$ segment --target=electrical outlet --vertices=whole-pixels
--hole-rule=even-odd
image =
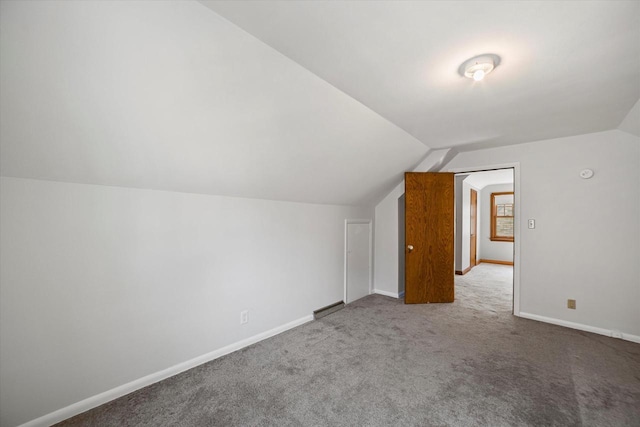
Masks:
[[[240,316],[240,324],[246,324],[248,321],[248,312],[246,309],[245,311],[241,311]]]
[[[576,309],[576,300],[574,299],[568,299],[567,302],[567,308],[572,309]]]

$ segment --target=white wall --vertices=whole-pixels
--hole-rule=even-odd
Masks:
[[[0,130],[0,167],[4,176],[313,203],[352,205],[371,205],[400,179],[399,172],[414,166],[429,150],[422,142],[334,86],[196,1],[46,1],[0,1],[0,112],[3,121]]]
[[[491,241],[490,237],[491,235],[491,193],[498,192],[513,192],[513,184],[500,184],[498,185],[489,185],[485,187],[480,191],[478,196],[480,200],[478,208],[481,212],[479,223],[480,233],[478,233],[479,246],[478,259],[505,261],[513,262],[514,246],[513,242]]]
[[[372,218],[372,209],[235,198],[32,180],[2,177],[1,181],[0,298],[1,358],[0,404],[1,426],[17,425],[110,389],[311,314],[313,310],[343,299],[344,222],[345,218]],[[249,324],[239,325],[239,311],[249,309]]]
[[[640,99],[634,105],[627,115],[623,120],[618,127],[618,129],[632,134],[640,137]]]
[[[443,170],[470,168],[520,162],[520,213],[522,217],[520,235],[520,310],[523,315],[531,314],[556,321],[569,322],[602,330],[616,330],[628,335],[632,339],[640,339],[640,279],[640,186],[640,138],[621,131],[609,131],[498,148],[460,153]],[[588,180],[581,179],[578,174],[584,167],[595,170],[595,176]],[[569,298],[577,299],[577,310],[566,309],[566,303]],[[527,229],[526,221],[529,217],[536,220],[536,229]]]
[[[405,196],[404,194],[398,198],[398,249],[399,266],[398,264],[398,288],[399,296],[405,292],[405,277],[406,255],[405,249],[406,245],[405,211]]]
[[[468,175],[456,176],[456,223],[455,258],[455,271],[463,271],[470,266],[470,191],[472,187],[465,181]]]
[[[399,246],[401,239],[399,239],[398,212],[398,200],[404,193],[404,182],[396,187],[375,207],[374,236],[374,291],[398,295],[400,291],[400,282],[399,277],[400,273],[399,264]]]
[[[462,239],[463,235],[461,231],[463,227],[463,221],[464,215],[462,214],[463,210],[463,182],[467,175],[457,175],[455,178],[455,221],[456,219],[455,228],[455,271],[462,271]]]

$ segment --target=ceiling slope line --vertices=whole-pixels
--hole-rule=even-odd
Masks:
[[[640,2],[584,2],[500,3],[481,1],[463,5],[455,2],[286,2],[277,1],[245,2],[200,0],[208,7],[360,103],[405,131],[430,148],[461,147],[460,151],[503,146],[614,129],[639,95],[640,66],[637,41],[640,34]],[[483,53],[494,53],[503,59],[498,69],[482,82],[469,81],[455,71],[468,58]],[[595,55],[603,62],[619,65],[606,73],[575,74],[574,69],[588,69]],[[468,25],[480,18],[486,23],[482,29]],[[559,68],[554,58],[564,58]]]
[[[4,176],[63,182],[326,205],[363,206],[372,203],[370,199],[428,151],[428,147],[401,128],[212,10],[204,13],[202,3],[193,1],[146,3],[133,2],[57,3],[12,2],[2,6],[0,85],[3,89],[0,169]],[[119,25],[118,33],[104,30]]]
[[[431,150],[430,146],[405,129],[401,127],[364,103],[359,99],[336,86],[321,76],[315,73],[278,49],[258,37],[214,10],[207,6],[206,0],[195,0],[208,10],[230,24],[239,29],[263,45],[276,52],[284,58],[294,64],[298,67],[314,76],[345,96],[355,101],[360,105],[372,112],[377,116],[412,138],[412,139]]]
[[[379,205],[390,194],[397,191],[398,187],[403,185],[404,180],[404,172],[438,172],[455,158],[459,153],[457,149],[453,148],[444,148],[440,149],[431,149],[416,163],[412,167],[405,171],[394,180],[392,184],[384,191],[379,192],[377,197],[373,200],[373,207]]]
[[[640,137],[640,98],[631,108],[627,114],[623,119],[618,125],[616,129],[629,133],[636,136]]]

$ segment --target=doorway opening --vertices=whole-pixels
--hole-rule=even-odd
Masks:
[[[455,234],[455,280],[456,290],[475,297],[489,310],[507,310],[516,313],[515,294],[515,278],[514,271],[516,239],[516,216],[515,167],[500,169],[456,173],[455,178],[455,197],[456,211]]]
[[[508,289],[512,290],[508,311],[516,316],[520,316],[520,196],[520,166],[518,162],[504,164],[445,169],[441,172],[421,173],[405,173],[405,194],[398,199],[399,243],[398,253],[399,293],[404,296],[404,303],[422,303],[407,300],[407,288],[429,289],[435,283],[435,287],[446,287],[453,291],[455,279],[455,217],[454,213],[456,176],[469,175],[473,173],[504,170],[511,174],[513,183],[512,224],[513,235],[512,250],[512,265],[506,265],[508,273]],[[443,234],[438,217],[429,207],[445,206],[441,204],[451,204],[450,222],[446,221],[442,224],[448,231]],[[426,246],[421,242],[416,246],[415,230],[423,232],[428,230],[432,236],[440,237]],[[476,251],[476,271],[486,270],[491,264],[500,267],[506,264],[487,263],[493,258],[482,258],[483,254]],[[447,188],[432,187],[428,182],[434,180],[437,175],[449,176]],[[477,193],[478,226],[479,231],[482,214],[482,202],[481,193]],[[435,301],[428,299],[424,302],[450,302],[456,300],[453,294],[450,301]],[[472,277],[468,275],[458,275],[458,281]],[[465,250],[469,264],[471,260],[471,253]],[[416,261],[421,274],[415,275]],[[465,239],[467,249],[471,246],[470,241]],[[458,181],[463,182],[465,177],[460,177]],[[476,235],[477,241],[483,237]],[[468,200],[472,197],[469,191]],[[437,278],[433,273],[438,272]],[[438,265],[434,267],[434,260]],[[410,269],[412,273],[409,278]]]

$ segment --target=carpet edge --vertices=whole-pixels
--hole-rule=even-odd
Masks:
[[[143,388],[193,368],[264,340],[314,320],[312,315],[308,315],[295,320],[266,331],[228,345],[218,349],[132,381],[72,404],[22,424],[17,427],[45,427],[55,424]]]
[[[518,316],[524,318],[565,327],[606,336],[614,338],[621,339],[632,342],[640,343],[640,336],[630,334],[617,332],[621,336],[614,336],[614,331],[607,329],[559,319],[524,312],[520,312]]]

